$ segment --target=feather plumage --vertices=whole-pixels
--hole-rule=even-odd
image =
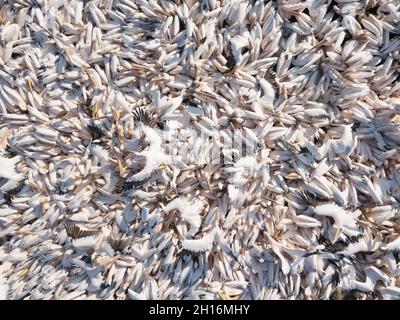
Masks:
[[[201,252],[209,250],[212,248],[215,237],[215,231],[213,230],[206,235],[199,239],[185,239],[182,241],[182,245],[183,249],[195,252]]]

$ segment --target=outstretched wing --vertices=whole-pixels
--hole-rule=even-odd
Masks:
[[[131,245],[131,244],[133,240],[130,238],[123,240],[115,240],[110,237],[109,236],[108,241],[109,243],[114,250],[117,251],[121,252],[126,248]]]
[[[87,230],[83,230],[72,221],[70,220],[66,220],[65,222],[65,226],[66,232],[68,236],[74,239],[76,239],[93,236],[97,236],[99,233],[99,231]]]

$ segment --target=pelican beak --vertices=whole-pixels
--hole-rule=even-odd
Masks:
[[[114,118],[117,122],[120,118],[120,111],[115,109],[112,110]]]
[[[339,237],[342,230],[338,226],[334,224],[333,227],[336,230],[334,238],[332,243],[335,243]]]
[[[95,106],[94,106],[92,111],[93,117],[94,118],[98,118],[98,115],[100,107],[100,103],[98,100],[95,104]]]
[[[123,174],[126,172],[126,168],[120,160],[118,158],[117,162],[120,173]]]
[[[33,86],[32,81],[33,80],[29,79],[27,81],[30,92],[34,91],[33,90]]]

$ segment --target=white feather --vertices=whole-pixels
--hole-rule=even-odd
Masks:
[[[158,167],[162,162],[166,161],[166,156],[162,149],[162,138],[158,130],[151,128],[147,126],[143,126],[142,130],[150,144],[149,149],[145,151],[137,154],[144,155],[146,159],[146,163],[143,169],[137,173],[127,179],[127,181],[141,181],[149,177]]]
[[[198,239],[184,239],[182,242],[182,247],[187,250],[195,252],[200,252],[209,250],[212,248],[215,237],[215,229],[208,234],[202,238]]]
[[[24,176],[16,171],[16,164],[20,161],[20,157],[18,156],[11,158],[6,158],[0,155],[0,177],[3,178],[10,179],[16,181],[23,179]]]
[[[348,212],[334,203],[329,203],[321,205],[315,207],[315,214],[323,216],[328,216],[334,219],[336,226],[349,236],[355,236],[361,233],[352,214]]]
[[[199,229],[201,225],[201,218],[200,214],[203,206],[203,203],[199,200],[191,202],[188,198],[184,197],[174,198],[166,207],[165,205],[164,209],[167,213],[172,210],[178,210],[181,214],[182,219],[187,222],[191,225],[191,229],[189,230],[188,235],[192,235],[196,234]]]
[[[95,144],[92,144],[91,147],[92,152],[95,157],[100,161],[101,165],[106,165],[108,162],[109,156],[109,152],[100,146]]]
[[[400,248],[400,237],[398,237],[398,238],[394,240],[387,244],[384,248],[384,250],[399,250]]]
[[[336,139],[333,141],[333,145],[335,152],[339,154],[348,153],[351,149],[355,142],[353,136],[352,132],[351,125],[346,125],[348,126],[344,126],[344,130],[341,138],[340,139]]]
[[[85,250],[91,248],[95,248],[99,243],[99,238],[94,236],[90,236],[88,237],[87,237],[76,239],[75,238],[72,242],[73,246],[78,249]]]

